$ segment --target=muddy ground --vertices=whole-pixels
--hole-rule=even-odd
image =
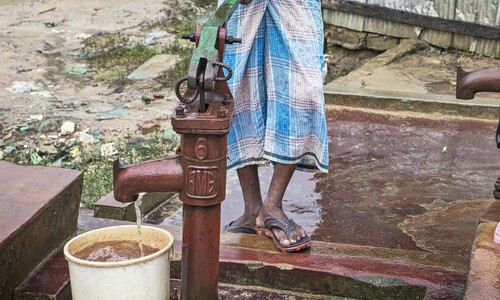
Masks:
[[[177,102],[171,84],[182,75],[177,70],[162,80],[152,77],[131,79],[127,77],[140,64],[136,58],[150,57],[155,54],[168,54],[165,69],[183,68],[170,63],[186,53],[191,47],[189,43],[179,39],[180,34],[189,32],[197,21],[205,18],[215,8],[214,3],[199,5],[203,1],[159,0],[148,1],[147,5],[139,1],[57,0],[23,1],[0,0],[0,51],[2,55],[0,66],[0,158],[23,163],[39,163],[49,154],[56,160],[63,146],[66,156],[75,156],[84,149],[95,151],[105,143],[136,138],[147,138],[159,132],[164,136],[172,135],[169,119]],[[466,58],[472,63],[481,60],[481,66],[495,66],[498,62],[490,59],[457,52],[427,48],[392,63],[394,69],[415,67],[411,76],[422,81],[422,89],[443,88],[427,86],[424,78],[437,75],[436,68],[443,69],[450,75],[456,63]],[[371,51],[352,51],[333,46],[329,50],[330,57],[327,80],[345,75],[369,61],[379,53]],[[108,61],[115,61],[118,49],[128,56],[112,66]],[[105,155],[117,154],[113,147],[100,150]],[[452,78],[443,78],[447,88],[452,85]],[[122,49],[121,40],[128,48]],[[15,160],[21,153],[24,158]]]

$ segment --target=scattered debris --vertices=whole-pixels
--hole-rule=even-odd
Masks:
[[[152,120],[150,120],[137,123],[137,125],[144,135],[145,134],[152,132],[155,128],[159,128],[160,127],[160,123],[161,121],[154,119]]]
[[[125,90],[124,86],[120,86],[116,88],[115,88],[112,92],[105,94],[106,96],[116,93],[121,93]]]
[[[48,98],[52,97],[51,93],[48,91],[34,91],[36,92],[31,92],[30,94],[35,96],[39,96],[44,98]]]
[[[94,136],[85,132],[81,132],[79,133],[78,134],[78,141],[84,146],[91,144],[97,143],[98,141],[98,139],[94,138]]]
[[[146,134],[151,132],[155,129],[160,127],[161,122],[164,121],[168,119],[165,115],[162,114],[157,116],[153,119],[137,123],[137,125],[143,134]]]
[[[118,152],[115,147],[114,144],[115,143],[105,143],[107,144],[103,144],[100,148],[100,152],[102,156],[111,156],[117,154],[118,154]]]
[[[12,152],[16,149],[16,147],[12,145],[7,146],[4,150],[5,155],[6,154],[10,154]]]
[[[18,72],[16,73],[21,73],[30,72],[34,70],[31,68],[22,68],[15,70]]]
[[[56,154],[60,151],[57,148],[54,144],[55,143],[52,143],[48,144],[42,144],[37,147],[39,152],[43,154]]]
[[[31,120],[42,121],[44,117],[43,118],[43,114],[33,114],[35,115],[30,115],[29,119]]]
[[[145,42],[147,45],[151,45],[156,44],[156,40],[160,38],[164,37],[168,35],[168,32],[161,30],[159,31],[157,31],[149,33],[146,37]]]
[[[156,98],[144,95],[141,97],[142,101],[146,104],[149,104],[156,100]]]
[[[38,126],[38,131],[40,132],[44,132],[57,131],[59,126],[59,122],[61,121],[54,119],[43,119]]]
[[[155,92],[154,94],[153,92],[153,98],[156,99],[162,99],[164,98],[164,94],[163,94],[159,92]]]
[[[70,155],[73,157],[75,157],[79,155],[80,154],[80,150],[79,147],[75,146],[77,147],[73,147],[70,151]]]
[[[114,109],[107,111],[106,111],[99,113],[96,119],[97,121],[101,121],[106,120],[115,119],[122,116],[126,116],[129,115],[129,109],[115,108]]]
[[[18,81],[14,81],[11,87],[5,89],[8,91],[15,94],[27,93],[30,92],[37,91],[41,90],[41,87],[34,82],[30,81],[28,82]]]
[[[18,125],[19,127],[19,131],[22,133],[26,132],[30,128],[28,124],[24,123]]]
[[[61,126],[60,132],[62,136],[66,135],[71,134],[75,131],[75,123],[70,121],[65,121]]]
[[[34,165],[39,165],[43,160],[37,152],[33,151],[30,156],[31,160],[31,163]]]
[[[87,73],[88,72],[88,68],[86,65],[82,64],[77,64],[79,65],[68,66],[65,70],[66,73],[74,75],[83,75]]]
[[[44,14],[48,12],[54,11],[56,8],[57,7],[52,7],[52,8],[39,12],[38,15]]]
[[[80,34],[79,34],[73,37],[77,38],[75,39],[80,39],[84,40],[89,38],[93,36],[90,34],[82,33]]]

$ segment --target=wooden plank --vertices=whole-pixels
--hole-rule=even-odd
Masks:
[[[327,24],[347,28],[358,31],[362,32],[364,28],[365,17],[363,16],[347,13],[339,11],[327,10],[323,10],[323,21]]]
[[[322,8],[329,9],[341,11],[384,20],[413,25],[436,30],[474,36],[494,40],[500,40],[500,28],[468,22],[453,20],[443,19],[435,17],[420,15],[419,14],[392,9],[377,5],[358,3],[345,0],[322,0]]]

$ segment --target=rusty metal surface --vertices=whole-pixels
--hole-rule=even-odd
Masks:
[[[114,196],[117,201],[124,202],[131,202],[136,200],[139,193],[144,192],[167,192],[180,191],[184,185],[182,178],[183,172],[177,155],[165,158],[143,162],[137,164],[123,166],[117,158],[114,163],[113,173],[114,177]]]
[[[183,220],[182,267],[181,266],[182,288],[182,299],[195,299],[204,300],[217,299],[219,266],[220,228],[220,205],[216,205],[200,207],[192,206],[184,204],[183,209]]]
[[[481,92],[500,92],[500,68],[494,68],[479,70],[471,72],[465,72],[461,67],[457,67],[457,78],[456,97],[459,99],[473,99],[476,93]]]

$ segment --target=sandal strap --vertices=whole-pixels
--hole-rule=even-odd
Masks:
[[[264,223],[266,228],[271,229],[274,227],[278,228],[285,232],[287,239],[291,238],[290,237],[291,232],[297,227],[297,224],[291,219],[288,220],[288,222],[283,221],[276,218],[268,218]]]

